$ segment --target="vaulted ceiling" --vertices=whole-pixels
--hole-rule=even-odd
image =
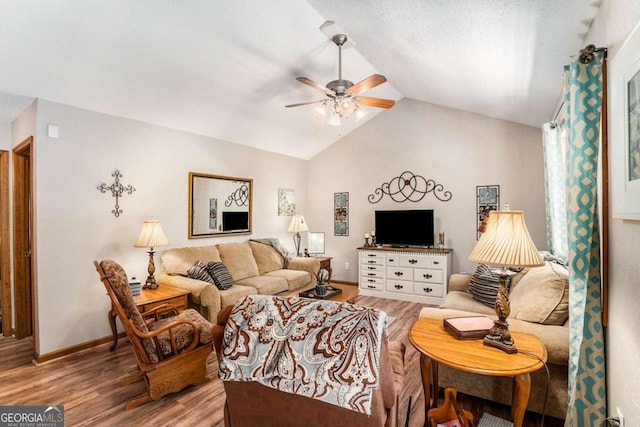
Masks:
[[[550,118],[560,95],[562,66],[583,46],[585,36],[596,13],[600,1],[576,0],[319,0],[236,0],[232,1],[116,0],[3,1],[0,21],[0,121],[9,122],[36,97],[109,114],[139,120],[308,159],[385,110],[367,107],[370,114],[355,124],[351,118],[339,128],[326,125],[312,116],[311,107],[283,108],[287,104],[323,99],[324,94],[294,80],[302,75],[324,85],[338,76],[337,47],[318,28],[329,19],[356,44],[343,52],[343,77],[355,83],[377,72],[389,80],[364,95],[399,100],[405,97],[537,127]]]

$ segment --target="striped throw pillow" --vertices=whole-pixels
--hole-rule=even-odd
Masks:
[[[188,277],[198,280],[204,281],[210,283],[215,284],[215,283],[208,271],[207,266],[200,261],[197,261],[194,266],[193,266],[187,270]]]
[[[209,262],[206,267],[207,271],[212,278],[215,285],[221,290],[225,290],[232,286],[233,282],[233,279],[226,266],[221,262]]]
[[[495,273],[489,266],[479,263],[469,285],[468,291],[474,299],[490,307],[494,308],[499,287],[499,275]],[[509,290],[510,284],[510,277],[507,281],[507,290]]]

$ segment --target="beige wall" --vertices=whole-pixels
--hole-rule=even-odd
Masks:
[[[110,305],[93,266],[93,260],[112,258],[121,263],[130,276],[146,277],[148,255],[144,249],[134,248],[133,244],[145,219],[154,218],[160,220],[171,247],[214,244],[225,241],[242,241],[252,237],[278,237],[292,249],[291,236],[286,230],[291,217],[277,217],[277,189],[281,187],[295,189],[300,209],[306,210],[307,162],[302,160],[210,138],[46,101],[38,100],[37,105],[37,131],[35,155],[36,195],[37,285],[39,328],[39,353],[44,354],[111,334],[105,317]],[[188,240],[187,234],[188,175],[189,171],[254,178],[253,217],[253,235],[243,236]],[[115,200],[110,193],[102,194],[95,188],[103,182],[111,185],[114,168],[122,173],[121,183],[137,188],[132,195],[126,194],[119,200],[123,213],[117,218],[111,213]],[[60,137],[55,140],[46,136],[46,128],[49,123],[59,125]],[[158,253],[155,262],[160,266]]]
[[[620,408],[625,418],[625,426],[640,426],[640,375],[637,368],[640,364],[640,343],[637,332],[640,328],[640,317],[637,303],[640,299],[640,264],[638,260],[640,245],[640,221],[627,221],[611,219],[609,233],[610,244],[609,309],[609,326],[606,330],[606,347],[608,403],[608,415],[616,417],[616,408]],[[585,44],[591,43],[608,48],[609,61],[614,59],[624,41],[640,21],[640,3],[636,0],[603,0],[597,16],[587,36]]]
[[[333,257],[334,278],[357,282],[357,247],[364,243],[363,235],[374,228],[374,211],[381,209],[435,209],[435,232],[445,231],[446,246],[454,249],[452,271],[472,271],[476,267],[466,259],[476,242],[476,185],[500,185],[501,203],[510,203],[511,209],[524,211],[529,230],[538,248],[546,248],[543,165],[540,129],[530,127],[408,99],[403,99],[394,107],[348,135],[312,159],[309,166],[309,186],[308,199],[313,211],[305,212],[311,231],[326,231],[326,253]],[[387,196],[377,204],[369,203],[367,197],[385,182],[399,175],[405,170],[435,181],[454,194],[450,201],[442,202],[429,193],[419,202],[394,203]],[[350,192],[350,232],[348,237],[333,236],[333,196],[334,192]],[[350,271],[345,270],[345,262],[350,263]]]

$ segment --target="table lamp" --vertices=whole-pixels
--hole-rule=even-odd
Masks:
[[[517,351],[508,328],[507,318],[510,313],[510,305],[508,297],[507,280],[514,273],[508,270],[509,267],[530,267],[543,265],[541,258],[528,232],[522,211],[503,210],[490,212],[486,222],[486,229],[468,258],[470,260],[477,263],[500,267],[498,271],[499,281],[499,288],[496,298],[495,311],[498,318],[483,340],[484,344],[498,348],[508,353],[516,353]]]
[[[148,247],[149,251],[148,276],[145,284],[142,288],[147,289],[156,289],[158,285],[154,276],[155,269],[154,260],[154,247],[168,245],[168,241],[161,228],[160,221],[156,220],[145,220],[143,224],[142,229],[133,247]]]
[[[301,239],[300,232],[303,231],[308,231],[309,229],[302,215],[293,215],[291,222],[287,231],[291,233],[295,233],[293,237],[295,249],[296,249],[296,255],[300,257],[300,243]]]

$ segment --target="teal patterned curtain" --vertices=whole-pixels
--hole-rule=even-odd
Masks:
[[[569,403],[567,419],[564,425],[578,427],[603,425],[606,412],[605,354],[602,321],[599,226],[597,191],[601,112],[603,84],[602,80],[603,52],[596,52],[595,58],[587,64],[580,63],[577,55],[568,67],[568,86],[564,89],[568,97],[566,123],[568,132],[567,171],[567,213],[570,283],[570,345],[569,368]]]
[[[545,181],[547,231],[547,250],[558,258],[561,262],[566,263],[568,259],[566,192],[566,160],[566,134],[563,120],[562,124],[550,123],[544,124],[542,128],[543,136],[543,146]]]

